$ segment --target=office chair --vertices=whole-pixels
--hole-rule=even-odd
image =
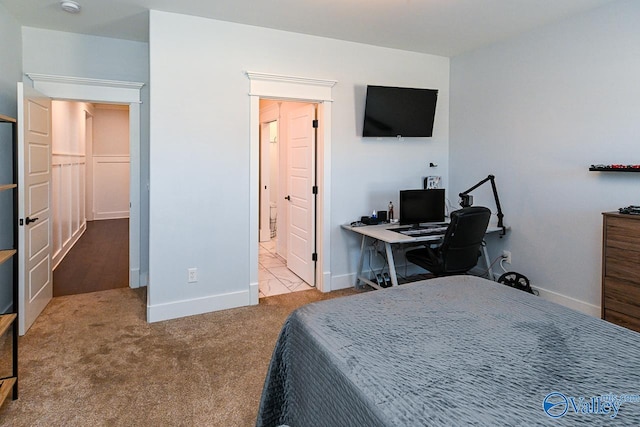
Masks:
[[[436,276],[443,276],[457,274],[464,274],[476,265],[480,254],[480,249],[490,220],[491,212],[487,207],[468,207],[460,209],[451,213],[451,220],[441,244],[434,248],[428,247],[407,251],[406,260],[429,271]]]

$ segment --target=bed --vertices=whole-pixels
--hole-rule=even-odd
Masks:
[[[539,297],[474,276],[456,276],[428,280],[372,292],[310,304],[293,312],[283,326],[274,351],[263,390],[256,425],[262,427],[287,425],[293,427],[334,426],[440,426],[445,425],[518,426],[640,425],[640,334],[547,301]]]

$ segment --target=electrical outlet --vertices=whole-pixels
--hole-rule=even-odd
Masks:
[[[197,268],[189,268],[188,271],[188,283],[193,283],[198,281],[197,274]]]
[[[504,261],[509,264],[513,263],[512,262],[512,256],[510,251],[504,250],[503,250],[502,254],[502,258],[506,260]]]

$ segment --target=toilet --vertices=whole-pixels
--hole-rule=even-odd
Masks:
[[[277,217],[277,206],[275,202],[271,202],[270,205],[270,237],[272,238],[276,237],[276,233],[277,227],[276,223]]]

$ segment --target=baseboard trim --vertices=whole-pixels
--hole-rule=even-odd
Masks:
[[[147,321],[150,323],[173,319],[217,311],[245,306],[249,305],[250,299],[250,290],[219,295],[214,295],[205,297],[179,301],[163,304],[151,305],[147,305]]]
[[[255,283],[250,283],[249,289],[250,301],[250,305],[257,305],[259,302],[259,283],[257,282],[253,282]]]
[[[87,225],[85,221],[68,240],[64,243],[62,248],[52,257],[52,264],[53,266],[52,271],[54,271],[61,262],[86,231]]]
[[[130,288],[139,288],[140,286],[140,270],[137,268],[131,268],[129,274],[130,278],[129,279],[129,284]]]
[[[536,286],[532,286],[533,289],[538,291],[540,297],[546,300],[557,303],[564,306],[594,317],[600,318],[601,314],[601,307],[596,305],[592,304],[552,291]]]
[[[334,276],[331,279],[331,290],[336,290],[350,288],[355,286],[356,273],[350,273],[342,275]],[[396,266],[396,272],[402,271],[403,277],[409,277],[413,275],[425,273],[425,270],[421,269],[421,268],[411,264],[408,265],[400,264]],[[371,270],[364,270],[362,274],[366,277],[371,274]],[[374,271],[378,271],[381,269],[377,269]],[[400,277],[398,277],[399,281]]]
[[[129,219],[129,211],[117,211],[113,212],[94,212],[93,216],[93,220],[104,220],[125,219]]]
[[[142,287],[147,287],[149,283],[149,277],[148,272],[140,272],[139,275],[139,286]]]
[[[321,283],[317,284],[316,288],[320,291],[324,293],[329,292],[336,289],[333,287],[333,283],[330,271],[326,271],[322,273],[321,278]]]
[[[535,284],[531,284],[532,289],[538,292],[539,296],[544,299],[592,316],[600,318],[601,314],[601,307],[598,305],[591,304],[541,287],[536,286]],[[501,272],[494,272],[494,279],[496,282],[503,273]]]
[[[597,305],[591,304],[565,295],[536,286],[532,286],[533,289],[538,291],[540,297],[547,300],[598,318],[601,316],[601,307]],[[332,277],[330,282],[331,286],[331,290],[336,290],[350,288],[354,286],[356,277],[356,273],[350,273]],[[497,279],[501,274],[494,273]],[[362,274],[367,274],[370,272],[366,271]]]
[[[330,287],[329,291],[333,291],[337,290],[350,288],[354,287],[355,283],[356,273],[346,274],[342,275],[334,276],[330,278]]]

